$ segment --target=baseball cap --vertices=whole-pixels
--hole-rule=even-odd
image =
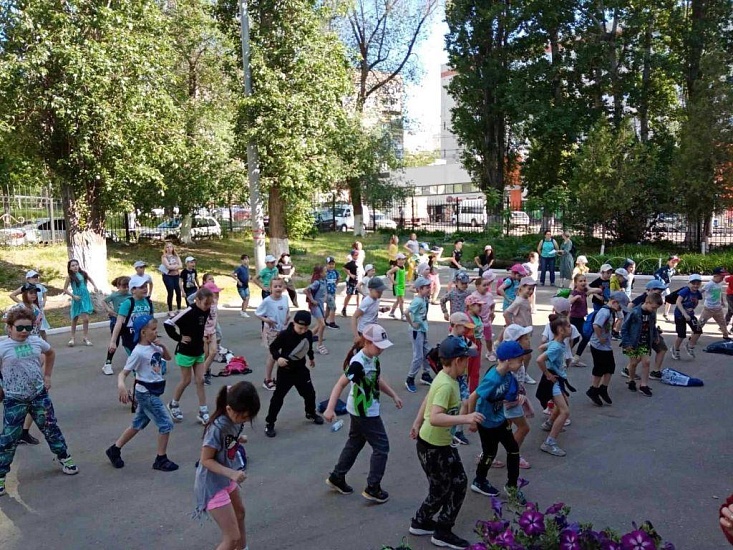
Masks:
[[[629,303],[629,298],[624,291],[617,291],[610,293],[609,300],[617,301],[620,305],[622,310],[625,311],[627,310]]]
[[[563,297],[556,296],[551,299],[551,303],[555,311],[559,313],[567,312],[570,310],[571,306],[570,302],[567,298]]]
[[[668,257],[668,261],[680,261],[680,257],[676,255],[672,255]]]
[[[196,261],[195,257],[189,256],[185,258],[185,261],[186,263]]]
[[[135,318],[133,322],[133,342],[137,343],[139,340],[141,330],[151,322],[155,318],[151,315],[147,314],[143,314]]]
[[[645,286],[646,290],[651,290],[656,289],[665,290],[667,287],[667,285],[660,281],[656,279],[652,279]]]
[[[525,356],[532,353],[532,350],[523,348],[517,341],[504,341],[497,346],[496,353],[497,357],[500,361],[504,361]]]
[[[455,276],[454,280],[456,281],[454,282],[468,283],[470,282],[470,278],[468,274],[464,271],[459,271]]]
[[[134,268],[145,267],[147,266],[146,262],[145,262],[141,260],[137,260],[133,265]]]
[[[520,264],[515,264],[511,267],[510,271],[516,273],[521,274],[519,275],[526,276],[527,272],[525,268]]]
[[[601,273],[614,270],[613,269],[613,268],[610,264],[606,263],[601,266],[600,271]]]
[[[406,259],[406,258],[405,254],[401,253],[398,253],[396,257],[396,259]]]
[[[523,277],[520,281],[520,286],[526,286],[524,285],[531,286],[536,286],[536,281],[531,277]]]
[[[429,243],[423,242],[420,244],[420,248],[424,250],[429,250],[430,248],[428,244]]]
[[[505,328],[503,335],[504,341],[516,341],[523,336],[532,332],[532,327],[523,327],[517,324],[511,324]]]
[[[475,324],[471,321],[467,314],[462,312],[458,312],[451,314],[449,320],[450,324],[455,325],[462,325],[468,328],[474,328]]]
[[[728,273],[726,269],[723,267],[717,267],[712,270],[712,274],[715,275],[724,275]]]
[[[490,245],[486,245],[484,248],[484,250],[492,250],[492,246]]]
[[[628,278],[628,274],[629,275],[627,270],[623,268],[619,268],[615,270],[615,274],[625,279]]]
[[[688,279],[688,282],[702,281],[702,279],[700,275],[698,274],[691,274]]]
[[[335,263],[335,258],[331,256],[327,256],[325,261],[326,261],[327,264],[331,263]],[[274,259],[273,260],[274,262]]]
[[[461,338],[453,336],[449,336],[442,341],[439,346],[439,357],[450,360],[455,358],[464,357],[474,357],[478,356],[478,351],[474,348],[470,348],[465,340]]]
[[[489,269],[489,270],[484,271],[482,275],[482,279],[485,281],[491,282],[495,280],[496,279],[496,275],[493,270]]]
[[[368,264],[364,266],[364,272],[366,273],[373,269],[375,269],[373,265],[372,264]]]
[[[38,287],[34,284],[28,283],[24,283],[21,288],[21,292],[38,292]]]
[[[26,272],[25,277],[27,279],[37,277],[40,275],[37,271],[33,270],[29,270],[31,271]]]
[[[358,255],[358,250],[356,249],[352,249],[350,253],[351,256],[354,257]]]
[[[267,263],[271,263],[276,261],[276,258],[272,255],[267,254],[264,260]]]
[[[419,288],[423,287],[428,286],[431,284],[430,280],[424,277],[419,277],[415,280],[414,284],[415,288]]]
[[[384,328],[377,324],[368,324],[365,328],[362,334],[365,339],[381,349],[386,349],[394,344],[389,340],[386,332]]]
[[[478,295],[472,293],[468,296],[466,297],[465,302],[465,306],[469,306],[476,303],[480,303],[482,302],[482,298]]]
[[[369,280],[368,285],[367,284],[368,289],[374,289],[380,291],[386,290],[387,286],[381,277],[374,277]]]
[[[587,257],[584,255],[579,255],[576,259],[576,263],[580,263],[587,264],[588,262]]]
[[[221,292],[221,289],[213,282],[210,281],[201,286],[207,289],[211,290],[212,292],[217,293]]]
[[[310,312],[304,310],[300,310],[295,313],[293,320],[294,323],[299,325],[306,326],[306,327],[310,326],[312,320]]]
[[[135,275],[130,278],[129,287],[131,289],[144,287],[147,283],[147,279],[148,278]]]

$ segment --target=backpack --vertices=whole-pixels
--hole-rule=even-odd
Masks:
[[[723,341],[711,343],[703,349],[704,352],[728,355],[733,355],[733,341]]]
[[[681,289],[679,289],[672,292],[668,295],[665,298],[665,302],[672,305],[676,304]]]
[[[699,387],[704,385],[704,382],[700,379],[692,377],[680,371],[666,367],[662,372],[662,377],[661,381],[666,384],[675,386],[692,387]]]
[[[611,309],[604,305],[603,307],[590,313],[586,318],[583,325],[582,335],[584,339],[590,339],[594,332],[593,325],[595,318],[597,313],[603,309]]]
[[[439,344],[437,344],[427,353],[426,358],[428,363],[436,375],[442,370],[442,365],[440,361],[439,354]]]
[[[570,250],[569,253],[572,257],[574,259],[576,259],[578,254],[578,250],[576,246],[574,241],[571,241],[572,245]]]
[[[221,377],[225,377],[233,375],[244,375],[252,373],[252,370],[249,368],[245,357],[241,356],[234,356],[224,368],[217,374],[211,376]]]
[[[129,321],[132,314],[135,302],[134,296],[127,299],[130,304],[130,310],[124,320],[122,329],[120,333],[121,340],[124,347],[131,351],[137,343],[133,341],[134,336],[132,328],[128,326]],[[147,295],[145,299],[148,303],[150,310],[150,315],[153,315],[154,310],[152,300]]]

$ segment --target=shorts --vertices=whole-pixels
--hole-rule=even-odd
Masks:
[[[691,316],[689,323],[685,318],[681,316],[675,315],[675,326],[677,337],[682,339],[687,336],[687,326],[689,325],[692,330],[693,334],[702,334],[702,329],[698,320],[695,316]]]
[[[178,353],[175,354],[175,359],[178,366],[184,368],[192,368],[196,363],[205,363],[205,355],[203,354],[196,356],[190,356]]]
[[[137,402],[137,410],[131,425],[132,429],[137,430],[143,430],[149,423],[152,420],[158,428],[160,434],[167,434],[171,432],[173,428],[173,423],[164,403],[159,396],[153,395],[149,392],[142,392],[135,390],[135,398]]]
[[[117,317],[109,316],[109,323],[110,333],[113,333],[116,323]]]
[[[552,388],[552,394],[553,398],[558,396],[562,396],[563,394],[562,388],[559,381],[557,381],[553,383]]]
[[[470,395],[468,385],[468,374],[462,374],[457,377],[458,387],[459,385],[460,399],[463,400],[467,400]]]
[[[485,321],[484,323],[483,330],[483,335],[484,339],[487,343],[491,343],[493,338],[493,332],[492,325],[489,323]]]
[[[700,319],[700,325],[702,328],[711,317],[720,327],[725,327],[727,323],[726,324],[725,317],[725,311],[722,307],[714,309],[704,307]]]
[[[334,311],[336,310],[335,294],[333,294],[327,293],[326,298],[326,306],[329,310]]]
[[[506,419],[512,419],[521,418],[525,416],[524,410],[522,406],[518,404],[510,406],[505,405],[504,406],[504,415]],[[553,396],[554,394],[554,386],[553,388]]]
[[[269,348],[279,334],[279,331],[269,329],[266,324],[262,331],[262,347]]]
[[[237,483],[234,481],[230,481],[229,485],[215,494],[207,504],[206,510],[211,510],[224,507],[231,504],[231,499],[230,494],[235,491],[238,487]]]
[[[358,280],[349,278],[346,283],[346,295],[355,295],[358,293],[357,290],[357,286]]]
[[[393,292],[395,297],[404,297],[405,295],[405,287],[403,286],[394,286],[393,288]]]
[[[319,304],[315,306],[310,306],[309,308],[311,315],[314,319],[323,319],[324,317],[323,306]]]
[[[239,295],[242,300],[245,300],[250,298],[250,291],[249,287],[237,287],[237,290]]]
[[[651,355],[651,350],[648,346],[644,345],[640,345],[635,348],[631,348],[623,350],[623,354],[631,358],[639,358]]]
[[[452,283],[456,281],[455,280],[456,275],[462,271],[464,270],[460,270],[455,268],[450,267],[450,273],[449,277],[450,277],[449,281]]]
[[[615,373],[615,358],[612,350],[600,350],[590,346],[593,362],[592,376],[601,377],[608,374],[611,375]]]
[[[660,335],[658,342],[654,343],[653,343],[651,347],[654,352],[659,354],[668,351],[668,347],[666,344],[665,340]]]

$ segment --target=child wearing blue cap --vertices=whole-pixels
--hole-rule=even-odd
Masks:
[[[412,356],[412,362],[405,383],[406,389],[412,393],[416,393],[415,379],[422,366],[423,372],[420,379],[421,384],[429,385],[433,382],[429,372],[430,366],[426,358],[430,349],[427,341],[428,325],[427,315],[428,311],[428,302],[430,291],[430,281],[424,277],[418,277],[414,284],[416,293],[411,302],[406,315],[407,321],[411,328]]]
[[[124,467],[124,462],[121,457],[121,448],[150,423],[151,419],[159,429],[156,458],[153,464],[153,469],[168,472],[177,470],[179,466],[167,458],[166,450],[173,424],[161,396],[165,389],[166,362],[172,358],[170,352],[157,336],[158,321],[150,315],[141,315],[134,320],[134,339],[137,344],[128,358],[123,370],[118,376],[118,387],[119,399],[124,405],[132,400],[132,409],[136,414],[130,427],[125,430],[114,444],[106,450],[106,454],[113,466],[118,469]],[[136,372],[132,392],[127,393],[126,378],[132,371]]]
[[[476,470],[476,474],[471,486],[472,491],[488,496],[498,496],[499,490],[492,486],[487,479],[488,472],[497,454],[499,442],[506,449],[508,477],[504,491],[523,505],[527,501],[517,486],[519,474],[519,447],[504,411],[504,402],[517,402],[522,406],[527,396],[519,394],[519,384],[516,377],[511,375],[521,370],[525,356],[532,354],[532,349],[525,349],[517,341],[505,340],[496,349],[498,364],[487,372],[477,389],[469,397],[468,408],[470,412],[479,411],[485,419],[476,426],[481,440],[482,454]]]

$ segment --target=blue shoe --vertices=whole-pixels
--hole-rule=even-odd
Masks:
[[[405,382],[405,386],[409,393],[416,393],[417,389],[415,383],[414,378],[407,378]]]

